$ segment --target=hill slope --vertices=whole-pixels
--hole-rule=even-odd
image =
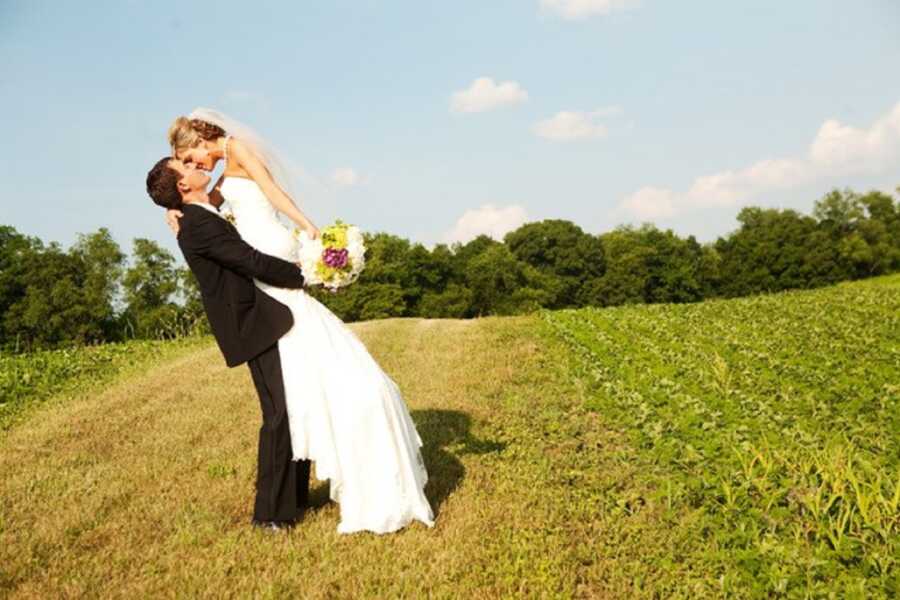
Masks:
[[[226,369],[214,346],[117,384],[99,394],[38,409],[0,442],[0,588],[17,596],[54,596],[61,590],[68,594],[124,595],[199,594],[276,595],[291,591],[310,597],[468,592],[492,594],[520,589],[569,591],[576,566],[566,557],[564,533],[528,534],[547,524],[555,500],[541,480],[549,475],[539,444],[534,444],[533,413],[553,411],[549,396],[568,397],[544,370],[535,317],[470,321],[393,320],[353,325],[380,363],[399,383],[426,445],[423,454],[431,476],[427,492],[438,515],[433,531],[417,524],[394,536],[337,536],[338,507],[328,503],[325,484],[313,485],[313,501],[319,505],[292,534],[282,538],[263,535],[249,527],[259,410],[247,369]]]
[[[337,507],[328,503],[325,484],[313,483],[314,510],[289,535],[269,537],[249,528],[259,410],[247,369],[226,369],[213,346],[121,380],[99,393],[41,407],[0,439],[0,593],[18,597],[88,594],[107,596],[162,595],[363,596],[653,596],[744,595],[863,590],[870,596],[890,595],[897,571],[896,544],[881,537],[899,525],[879,502],[890,501],[898,461],[897,404],[900,289],[896,278],[817,291],[700,305],[547,312],[541,315],[468,321],[400,319],[354,324],[353,328],[402,389],[425,443],[424,456],[431,477],[426,491],[438,515],[433,531],[417,524],[395,535],[336,535]],[[853,526],[866,510],[870,538],[854,542]],[[812,519],[803,510],[817,493],[830,503]],[[838,525],[851,510],[831,548],[823,526]],[[777,388],[782,395],[758,409],[744,410]],[[848,474],[855,464],[862,491],[855,495]],[[788,420],[773,434],[775,415]]]

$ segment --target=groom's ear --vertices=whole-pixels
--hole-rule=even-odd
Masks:
[[[176,186],[180,193],[183,194],[191,190],[189,186],[185,181],[185,177],[181,177],[176,181]]]

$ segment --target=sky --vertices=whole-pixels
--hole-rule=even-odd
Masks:
[[[218,2],[0,0],[0,114],[4,115],[0,151],[0,223],[68,247],[80,234],[107,227],[127,251],[134,237],[154,238],[179,257],[178,247],[144,188],[147,169],[168,151],[164,135],[172,119],[199,106],[212,106],[252,126],[275,145],[293,168],[295,202],[319,228],[340,218],[367,231],[385,231],[425,244],[464,241],[484,232],[497,238],[525,222],[567,218],[593,234],[648,221],[707,242],[734,229],[739,208],[752,205],[811,211],[814,201],[833,188],[894,191],[900,183],[900,4],[893,0],[761,0],[734,2],[703,0],[483,0],[450,2],[365,0]]]

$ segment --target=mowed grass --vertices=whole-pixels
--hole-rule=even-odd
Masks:
[[[561,507],[564,503],[551,440],[567,409],[581,404],[566,387],[552,352],[547,353],[536,316],[472,321],[402,319],[352,325],[380,363],[399,383],[425,443],[424,458],[431,477],[426,491],[438,516],[434,530],[416,524],[394,535],[337,535],[338,506],[327,502],[327,488],[314,480],[312,509],[297,528],[285,536],[269,536],[250,527],[259,409],[247,368],[226,369],[214,345],[119,382],[104,391],[37,409],[0,441],[0,589],[13,597],[103,596],[126,597],[178,596],[341,597],[431,596],[572,595],[580,566]]]
[[[293,532],[277,537],[249,528],[259,410],[247,368],[226,369],[214,346],[123,378],[101,392],[38,407],[0,439],[0,594],[16,597],[104,596],[365,597],[896,597],[900,445],[897,398],[900,369],[900,281],[897,277],[819,290],[686,306],[646,306],[558,311],[520,317],[455,320],[396,319],[351,325],[385,370],[399,383],[425,443],[424,458],[431,477],[426,492],[438,516],[434,530],[416,524],[394,535],[337,535],[338,507],[327,502],[326,485],[313,481],[313,509]]]

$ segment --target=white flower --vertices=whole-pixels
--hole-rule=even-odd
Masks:
[[[330,281],[323,281],[317,271],[317,265],[322,261],[323,249],[321,238],[313,240],[304,230],[295,230],[295,234],[298,239],[297,258],[303,272],[307,285],[322,285],[333,290],[346,286],[355,281],[365,266],[365,248],[363,236],[357,226],[348,226],[346,230],[347,242],[346,248],[350,267],[348,271],[340,272]]]

